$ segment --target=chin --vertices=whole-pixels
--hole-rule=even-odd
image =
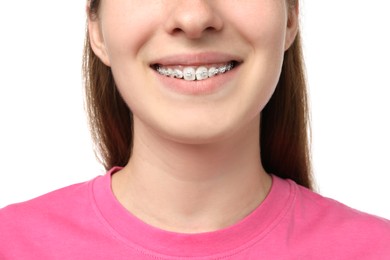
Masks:
[[[159,132],[163,137],[172,141],[183,144],[196,145],[203,145],[217,143],[225,140],[232,136],[234,132],[232,127],[224,127],[226,128],[221,127],[215,128],[215,127],[211,129],[206,127],[202,127],[198,125],[199,126],[181,127],[166,129]]]

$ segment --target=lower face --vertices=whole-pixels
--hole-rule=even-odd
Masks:
[[[108,64],[112,69],[118,89],[133,113],[136,124],[141,124],[166,138],[184,143],[210,143],[229,137],[247,127],[258,123],[260,113],[274,92],[280,75],[286,41],[288,8],[283,0],[250,0],[245,2],[234,0],[193,1],[169,0],[125,0],[107,1],[103,0],[100,12],[101,33],[107,54]]]

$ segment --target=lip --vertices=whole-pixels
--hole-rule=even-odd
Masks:
[[[242,62],[242,59],[236,56],[222,53],[202,53],[167,56],[151,61],[150,66],[159,81],[161,82],[164,89],[173,92],[184,95],[210,95],[214,93],[222,91],[230,86],[229,82],[231,82],[239,69]],[[236,67],[225,73],[199,81],[186,81],[186,80],[167,77],[158,73],[157,71],[153,69],[153,66],[157,64],[164,66],[205,66],[213,64],[225,64],[233,60],[239,64]]]
[[[227,54],[223,53],[210,52],[208,53],[182,54],[178,55],[166,56],[152,61],[149,65],[159,64],[165,66],[197,66],[213,64],[223,64],[232,61],[236,61],[240,63],[243,62],[241,58],[234,55]]]

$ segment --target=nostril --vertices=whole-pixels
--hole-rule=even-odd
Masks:
[[[175,28],[172,32],[174,34],[180,33],[184,31],[183,30],[179,28]]]
[[[195,39],[196,38],[201,38],[204,33],[209,33],[216,32],[217,30],[214,26],[210,26],[203,28],[192,26],[188,26],[190,27],[183,27],[185,28],[178,27],[174,28],[171,32],[172,35],[176,35],[185,34],[187,37]]]

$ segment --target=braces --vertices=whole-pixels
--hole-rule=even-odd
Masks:
[[[164,68],[160,65],[156,65],[156,71],[160,74],[165,76],[179,79],[183,79],[188,81],[203,80],[213,77],[217,75],[222,74],[234,68],[234,62],[229,62],[228,64],[217,68],[216,67],[212,67],[208,69],[206,67],[202,66],[195,69],[194,67],[187,67],[182,70],[178,69]]]

